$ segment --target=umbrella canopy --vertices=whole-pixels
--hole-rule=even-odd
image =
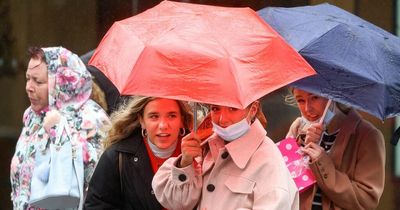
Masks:
[[[293,86],[312,92],[367,112],[383,120],[400,114],[400,39],[378,27],[356,16],[330,4],[322,4],[313,6],[287,8],[271,7],[260,10],[258,14],[286,39],[314,68],[318,74],[295,82]]]
[[[163,1],[158,5],[140,14],[114,23],[100,43],[89,63],[102,71],[115,85],[122,95],[143,95],[206,103],[215,104],[239,108],[244,108],[253,101],[258,99],[264,95],[303,77],[315,74],[311,66],[250,8],[232,8]]]

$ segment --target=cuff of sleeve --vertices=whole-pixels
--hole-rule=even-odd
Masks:
[[[183,183],[181,184],[188,182],[193,179],[196,175],[196,172],[193,166],[193,164],[185,167],[183,168],[178,168],[177,165],[180,161],[180,158],[176,158],[173,164],[174,166],[172,169],[172,180],[173,180],[178,183]]]
[[[310,164],[310,166],[315,175],[317,179],[326,181],[330,176],[329,171],[330,173],[329,167],[331,166],[332,162],[332,161],[328,155],[326,154],[321,154],[319,158],[315,161]]]

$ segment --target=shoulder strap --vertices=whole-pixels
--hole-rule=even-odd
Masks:
[[[391,139],[391,144],[395,146],[396,146],[399,140],[400,136],[400,126],[399,126],[394,133]]]
[[[119,169],[120,183],[121,195],[123,194],[123,190],[122,177],[122,160],[123,162],[122,158],[122,154],[123,153],[119,152],[119,156],[118,160],[119,164],[118,167],[119,165]]]

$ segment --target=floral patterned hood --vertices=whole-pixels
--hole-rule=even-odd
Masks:
[[[38,113],[33,111],[30,106],[25,112],[23,119],[24,126],[18,140],[15,153],[11,163],[11,169],[10,174],[11,178],[12,190],[11,196],[14,204],[14,209],[27,209],[29,200],[31,176],[35,165],[35,154],[41,150],[48,150],[48,143],[53,142],[58,138],[62,142],[69,139],[66,132],[59,133],[55,132],[58,126],[66,126],[73,137],[70,143],[82,145],[83,152],[85,185],[87,185],[101,152],[101,142],[106,136],[105,129],[110,123],[107,115],[103,109],[90,98],[92,87],[92,81],[91,76],[83,63],[77,55],[62,47],[52,47],[50,48],[43,48],[48,71],[49,106]],[[66,119],[62,121],[68,123],[58,123],[60,118]]]
[[[44,48],[46,62],[48,66],[49,101],[50,109],[54,108],[66,114],[71,114],[76,111],[89,99],[92,88],[92,79],[90,74],[83,63],[77,55],[62,47],[55,47],[53,48]]]

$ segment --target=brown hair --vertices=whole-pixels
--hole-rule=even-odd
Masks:
[[[45,54],[42,48],[36,47],[30,47],[28,50],[28,56],[29,54],[30,58],[35,59],[39,59],[45,62],[46,62],[45,55]]]
[[[263,112],[262,109],[262,105],[260,101],[259,102],[258,109],[256,114],[255,117],[256,118],[260,121],[261,125],[265,128],[267,127],[267,121],[266,117]],[[212,105],[209,104],[204,105],[202,106],[206,106],[208,110],[210,110],[210,106]],[[246,107],[246,109],[250,108],[252,104],[252,103]],[[253,123],[255,119],[252,119],[252,121]],[[258,101],[257,99],[256,101]]]
[[[128,102],[120,106],[111,116],[112,126],[108,133],[107,138],[104,143],[104,147],[105,149],[114,144],[127,137],[136,129],[140,127],[139,117],[142,116],[145,108],[148,103],[156,99],[156,97],[136,96],[131,98]],[[183,124],[185,129],[192,129],[193,121],[193,115],[189,105],[185,102],[177,100],[180,110]]]
[[[260,104],[258,110],[255,116],[260,122],[263,127],[266,128],[267,128],[267,121],[266,117],[263,112],[262,110],[262,106],[260,102]]]
[[[90,98],[98,104],[107,112],[108,110],[108,106],[106,100],[105,94],[101,88],[99,86],[95,80],[93,78],[92,87],[92,91],[90,97]]]

